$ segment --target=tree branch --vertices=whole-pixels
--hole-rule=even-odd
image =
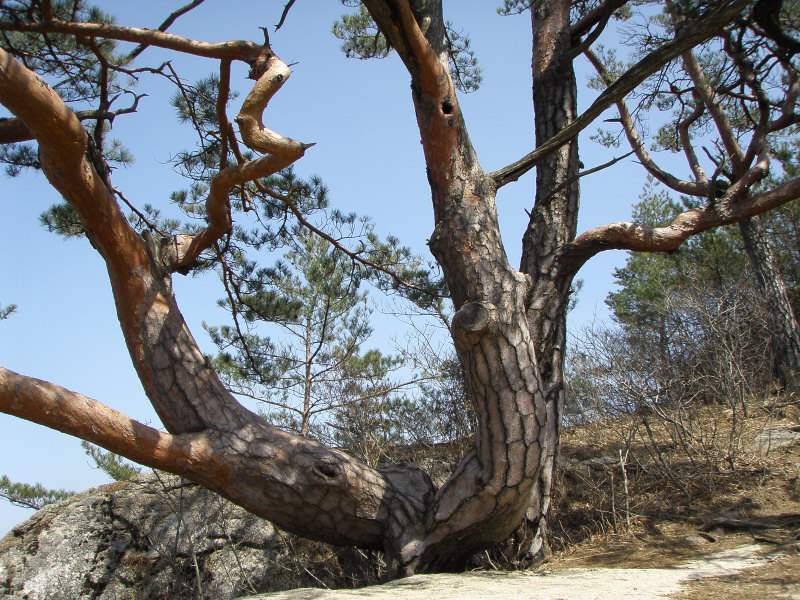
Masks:
[[[220,162],[219,167],[221,170],[227,167],[229,137],[227,133],[231,127],[227,117],[226,109],[230,92],[230,76],[231,60],[225,59],[220,61],[220,73],[216,106],[216,114],[219,127],[221,144],[220,151]]]
[[[574,44],[581,37],[587,33],[597,24],[607,18],[606,15],[613,14],[614,11],[627,4],[628,0],[607,0],[592,10],[583,17],[570,28],[570,34]]]
[[[545,202],[550,198],[556,195],[576,181],[583,177],[593,174],[610,167],[635,153],[633,150],[623,155],[618,157],[617,157],[597,166],[580,172],[576,175],[569,178],[551,191],[548,195],[543,198],[540,202]]]
[[[650,174],[663,184],[678,192],[694,196],[708,196],[711,190],[707,183],[692,182],[681,180],[660,168],[652,158],[639,137],[633,119],[624,100],[620,100],[615,103],[620,116],[620,122],[630,145],[640,162]],[[588,48],[584,54],[607,85],[611,85],[613,83],[610,75],[598,56]]]
[[[277,56],[270,54],[264,65],[265,69],[244,102],[241,110],[236,118],[244,143],[253,150],[271,153],[266,156],[248,162],[223,169],[214,176],[211,182],[209,195],[206,201],[206,211],[209,224],[204,230],[194,236],[176,236],[174,249],[178,255],[173,256],[170,267],[174,270],[188,269],[198,258],[202,252],[209,248],[232,228],[232,221],[229,194],[231,188],[275,173],[288,166],[304,155],[305,150],[314,144],[306,144],[280,135],[266,128],[262,122],[262,114],[272,96],[279,90],[290,75],[290,70]],[[224,107],[216,109],[224,114]]]
[[[796,178],[782,184],[769,191],[745,199],[750,186],[766,174],[766,158],[762,158],[758,165],[749,171],[748,175],[730,187],[724,197],[703,207],[685,211],[676,216],[668,226],[654,228],[644,227],[631,222],[618,222],[591,229],[585,232],[564,248],[558,261],[558,267],[565,275],[572,276],[592,257],[605,250],[615,249],[651,252],[665,252],[674,251],[688,238],[705,230],[737,222],[770,210],[800,197],[800,178]]]
[[[202,42],[160,31],[109,24],[69,22],[54,20],[49,22],[35,23],[15,23],[7,21],[0,21],[0,31],[11,31],[41,33],[54,33],[86,37],[96,37],[144,44],[209,58],[226,58],[250,63],[258,58],[262,51],[263,46],[250,41],[238,40],[215,43]]]
[[[315,144],[307,144],[279,135],[264,126],[262,120],[263,112],[272,96],[278,91],[289,77],[291,72],[287,65],[274,54],[270,53],[264,57],[263,74],[259,74],[258,80],[245,99],[238,115],[234,120],[239,126],[243,142],[252,150],[297,159],[303,155],[304,151]]]
[[[294,4],[296,0],[289,0],[284,7],[279,21],[275,28],[276,31],[280,29],[283,25],[290,10]]]
[[[251,414],[251,422],[233,431],[217,430],[170,435],[144,425],[97,401],[50,383],[21,375],[0,367],[0,411],[89,441],[138,463],[184,476],[284,528],[336,544],[378,548],[382,546],[384,522],[398,504],[409,507],[405,514],[411,514],[408,499],[422,505],[422,498],[415,499],[412,491],[398,492],[381,474],[341,452],[327,448],[316,442],[288,434],[268,425],[263,419]]]
[[[0,48],[0,102],[27,126],[39,144],[39,154],[43,170],[51,183],[75,208],[81,217],[87,234],[103,256],[114,267],[127,272],[132,263],[149,264],[149,259],[140,238],[130,226],[103,178],[87,158],[88,136],[77,117],[54,91],[33,73]]]
[[[686,118],[679,122],[677,126],[681,145],[688,162],[697,182],[702,184],[709,181],[697,157],[691,138],[689,130],[692,124],[696,122],[704,112],[704,106],[697,95],[696,91],[692,94],[695,98],[695,109]]]
[[[753,18],[772,40],[776,42],[779,46],[790,54],[794,54],[800,52],[800,42],[785,33],[781,27],[780,22],[780,12],[782,8],[783,0],[758,0],[754,5],[752,13]]]
[[[716,93],[711,87],[693,51],[690,50],[682,54],[683,64],[686,71],[694,84],[699,95],[712,118],[733,168],[734,177],[738,177],[743,169],[748,168],[744,162],[744,154],[733,131],[730,120],[720,105],[716,97]]]
[[[16,143],[33,140],[34,136],[28,127],[19,119],[13,117],[0,119],[0,144],[5,144]]]
[[[590,49],[591,45],[596,41],[605,29],[610,19],[613,14],[615,2],[612,1],[605,5],[601,5],[607,10],[600,17],[595,27],[584,40],[577,42],[565,57],[568,60],[572,60],[584,52]],[[573,38],[573,45],[576,40]]]
[[[206,0],[193,0],[193,1],[170,14],[167,18],[157,29],[158,31],[165,32],[177,19],[195,8],[204,2]],[[128,59],[131,60],[135,58],[145,50],[150,44],[140,43],[137,47],[132,50],[128,56]]]
[[[203,434],[170,435],[145,425],[97,401],[54,384],[22,375],[0,367],[0,411],[83,439],[147,466],[172,472],[179,472],[187,462],[195,462],[207,453]]]
[[[190,236],[182,235],[175,236],[175,254],[165,266],[174,271],[189,269],[199,256],[232,228],[232,221],[229,192],[232,187],[271,175],[292,164],[299,157],[291,157],[268,155],[240,165],[229,167],[217,173],[212,179],[209,196],[206,201],[206,212],[209,225],[198,233]]]
[[[17,143],[27,141],[33,141],[35,137],[31,130],[25,125],[23,121],[17,118],[12,117],[0,119],[0,144]],[[129,107],[113,111],[107,110],[88,110],[78,111],[73,114],[81,121],[102,119],[112,122],[118,115],[136,112],[140,100],[145,94],[135,95],[133,104]]]
[[[576,136],[587,127],[605,110],[610,106],[621,100],[640,83],[687,50],[716,35],[719,31],[748,5],[748,0],[733,0],[726,2],[683,31],[670,42],[649,54],[641,61],[629,69],[601,94],[584,113],[571,124],[521,159],[503,168],[488,174],[500,187],[514,181],[533,168],[546,156]]]

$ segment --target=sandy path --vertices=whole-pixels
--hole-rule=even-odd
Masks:
[[[655,600],[667,598],[683,589],[682,584],[689,581],[710,577],[736,574],[742,570],[768,563],[768,559],[761,555],[762,546],[749,545],[720,552],[670,568],[649,568],[629,569],[607,568],[582,568],[559,570],[548,574],[483,572],[454,575],[421,575],[395,581],[387,584],[354,590],[341,590],[333,591],[307,588],[250,597],[248,600],[332,600],[358,599],[433,600]]]

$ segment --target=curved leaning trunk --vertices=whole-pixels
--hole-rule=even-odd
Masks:
[[[469,399],[475,404],[478,421],[475,435],[476,447],[466,455],[449,480],[430,499],[423,522],[400,533],[398,552],[401,572],[460,568],[473,552],[506,539],[528,510],[545,457],[545,433],[549,428],[535,345],[528,322],[527,305],[531,290],[531,278],[510,266],[501,240],[495,203],[496,183],[480,167],[465,126],[447,65],[446,33],[439,2],[407,2],[366,0],[364,4],[403,60],[412,78],[412,95],[431,187],[435,226],[428,245],[442,268],[456,311],[451,329],[455,346],[466,375]]]
[[[77,393],[4,370],[0,371],[0,410],[76,435],[138,462],[184,476],[290,531],[334,544],[386,549],[395,573],[458,568],[473,551],[506,538],[528,508],[543,457],[545,414],[538,369],[525,311],[530,279],[509,266],[502,247],[494,204],[495,185],[480,169],[468,140],[449,76],[428,47],[422,49],[425,73],[414,77],[414,95],[434,192],[436,225],[430,246],[442,264],[458,309],[452,330],[469,381],[470,393],[481,414],[476,444],[447,483],[436,491],[422,471],[407,468],[373,469],[339,451],[276,429],[238,403],[226,390],[196,344],[178,308],[171,286],[171,272],[186,267],[231,225],[228,189],[238,183],[267,175],[301,157],[306,146],[284,138],[267,142],[290,147],[217,173],[212,183],[208,202],[209,226],[194,236],[140,237],[130,226],[107,183],[87,154],[87,135],[76,118],[50,88],[0,50],[0,100],[28,126],[39,143],[43,169],[51,183],[78,212],[90,240],[106,262],[119,318],[131,356],[147,395],[169,433],[160,433]],[[289,74],[269,52],[255,88],[264,103]],[[412,15],[399,8],[396,17],[413,32],[421,33]]]
[[[456,349],[465,372],[470,400],[475,404],[478,422],[475,434],[476,445],[434,497],[425,522],[427,533],[420,549],[414,549],[420,564],[436,570],[458,568],[475,551],[507,538],[528,509],[544,457],[546,419],[540,378],[525,311],[525,301],[529,287],[529,279],[509,266],[500,243],[492,190],[476,163],[469,167],[457,160],[452,163],[454,185],[443,193],[436,227],[430,241],[431,251],[443,266],[454,303],[460,307],[454,316],[452,329]]]
[[[532,2],[534,99],[537,149],[520,160],[488,176],[481,168],[470,142],[447,65],[450,49],[440,0],[362,0],[408,70],[432,196],[435,225],[429,245],[443,271],[456,309],[451,331],[478,419],[475,446],[438,491],[420,469],[405,467],[374,469],[338,451],[276,429],[238,403],[224,387],[202,354],[182,318],[172,290],[171,273],[191,271],[198,258],[233,227],[229,194],[233,187],[264,178],[297,161],[309,146],[267,130],[261,118],[267,103],[290,73],[268,47],[245,42],[200,45],[171,34],[105,25],[44,22],[31,32],[57,26],[66,35],[113,30],[117,38],[186,51],[220,59],[220,98],[226,98],[231,60],[247,62],[256,81],[235,121],[244,144],[265,156],[223,167],[211,180],[206,204],[207,226],[196,234],[156,237],[137,234],[118,206],[99,157],[89,151],[87,135],[76,116],[47,84],[0,49],[0,100],[23,124],[13,135],[31,135],[38,142],[41,165],[51,184],[79,214],[87,236],[106,262],[123,334],[144,389],[169,433],[159,432],[80,394],[0,368],[0,410],[82,438],[138,462],[187,477],[288,530],[325,542],[387,550],[392,575],[460,568],[473,552],[506,540],[527,513],[515,553],[526,561],[543,549],[562,413],[566,316],[571,278],[585,261],[604,249],[670,250],[698,231],[751,216],[800,196],[800,178],[751,197],[748,189],[764,176],[769,160],[760,158],[715,204],[682,212],[669,227],[650,229],[620,222],[596,228],[576,239],[578,153],[574,137],[604,110],[673,58],[709,37],[743,9],[748,0],[730,0],[625,72],[578,118],[572,44],[588,31],[569,32],[569,0]],[[536,199],[524,240],[521,269],[511,268],[500,238],[495,200],[498,187],[517,178],[537,166]],[[221,101],[216,108],[221,132],[233,132]],[[624,2],[607,0],[604,12]]]

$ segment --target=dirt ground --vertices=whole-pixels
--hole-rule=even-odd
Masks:
[[[796,551],[790,553],[774,552],[768,556],[767,562],[733,575],[721,576],[693,581],[685,584],[685,590],[673,596],[677,600],[717,600],[725,598],[734,598],[738,600],[795,599],[800,599],[800,554]]]
[[[604,536],[593,544],[589,543],[554,556],[548,563],[539,567],[537,571],[552,574],[579,569],[618,570],[639,569],[643,580],[654,577],[647,587],[664,584],[663,574],[654,574],[654,570],[689,570],[693,574],[679,583],[679,588],[661,596],[679,600],[719,600],[724,599],[747,600],[800,599],[800,540],[796,539],[793,531],[781,530],[728,532],[718,529],[708,534],[712,541],[698,534],[698,529],[687,525],[662,524],[658,531],[636,536]],[[740,554],[741,561],[719,562],[718,557],[733,553],[732,558]],[[616,600],[616,595],[603,596],[601,591],[594,598]],[[565,589],[564,599],[577,597]],[[714,573],[715,569],[722,569],[726,572]]]
[[[403,600],[429,600],[435,598],[442,600],[496,600],[651,600],[670,599],[685,600],[715,600],[733,598],[740,600],[800,599],[800,555],[795,548],[772,548],[762,544],[747,543],[741,546],[729,539],[729,548],[698,556],[691,560],[677,561],[675,555],[664,558],[669,566],[629,567],[566,567],[558,561],[553,562],[550,569],[542,568],[535,571],[507,573],[497,572],[475,572],[458,575],[420,575],[382,585],[353,590],[339,590],[303,589],[256,596],[248,600],[346,600],[364,598]]]

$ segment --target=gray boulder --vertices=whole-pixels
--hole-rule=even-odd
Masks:
[[[337,548],[292,536],[203,488],[166,474],[147,474],[128,482],[119,482],[87,490],[63,502],[47,506],[16,527],[0,543],[0,597],[22,600],[55,600],[226,599],[305,586],[351,587],[375,582],[380,572],[380,557],[353,550]]]

